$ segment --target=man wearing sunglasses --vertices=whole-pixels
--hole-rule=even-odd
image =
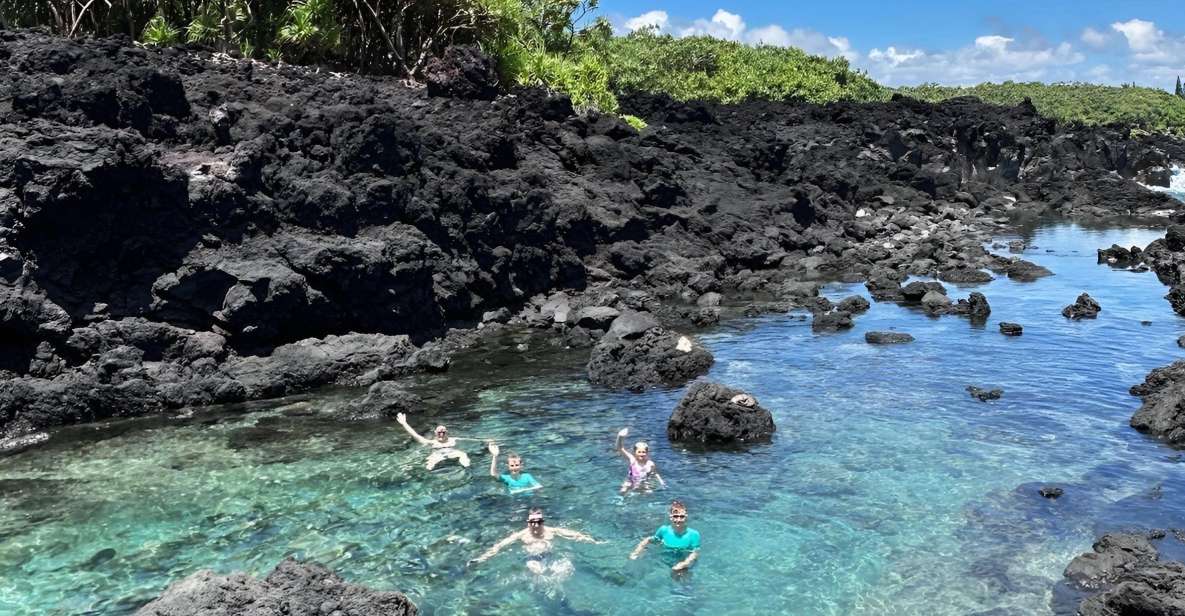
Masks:
[[[437,464],[446,459],[455,459],[465,468],[470,467],[470,460],[465,452],[456,449],[458,439],[449,437],[447,428],[442,425],[436,427],[434,433],[435,438],[431,440],[422,436],[409,426],[405,413],[398,413],[396,417],[399,424],[420,444],[430,446],[433,450],[429,455],[426,462],[426,467],[430,472]]]
[[[653,541],[661,543],[663,547],[679,555],[687,555],[672,566],[672,571],[678,572],[686,570],[697,560],[700,547],[700,536],[698,531],[687,527],[687,510],[685,505],[677,500],[672,502],[669,511],[670,524],[661,526],[653,536],[642,539],[629,556],[630,560],[636,560],[642,553],[648,544]]]
[[[528,512],[527,528],[513,533],[498,542],[485,552],[469,563],[475,565],[489,559],[505,548],[516,542],[522,541],[524,550],[528,555],[527,568],[536,575],[543,575],[550,571],[553,575],[566,577],[572,573],[572,563],[565,558],[548,562],[546,558],[552,548],[552,540],[558,537],[579,541],[593,543],[595,539],[584,533],[557,527],[545,527],[542,509],[535,507]]]

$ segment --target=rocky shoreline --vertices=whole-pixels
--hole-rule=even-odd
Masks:
[[[998,274],[1025,281],[1046,273],[1025,260],[988,254],[981,243],[1017,216],[1152,217],[1178,212],[1181,204],[1130,181],[1163,182],[1169,161],[1184,158],[1179,143],[1154,137],[1132,138],[1121,130],[1056,126],[1025,104],[1008,110],[961,99],[935,106],[908,100],[873,105],[685,104],[654,96],[625,97],[626,109],[651,123],[641,134],[615,117],[576,114],[567,99],[529,90],[488,101],[433,97],[429,93],[483,91],[482,87],[411,89],[396,81],[261,64],[188,48],[144,49],[121,39],[67,41],[31,31],[0,34],[6,75],[0,117],[0,296],[0,438],[20,438],[63,424],[272,397],[330,385],[368,386],[415,372],[447,369],[447,356],[482,326],[552,327],[570,345],[594,347],[622,311],[649,312],[663,328],[691,329],[718,320],[720,294],[768,298],[753,310],[809,307],[822,330],[851,326],[851,310],[817,303],[818,281],[866,279],[875,298],[913,301],[901,284],[907,275],[932,275],[949,282],[983,282]],[[919,299],[933,313],[979,314],[987,300],[953,303],[941,294]],[[695,367],[671,377],[607,378],[606,385],[636,388],[700,373]]]
[[[411,374],[447,371],[453,354],[508,327],[547,330],[560,345],[589,350],[588,378],[606,387],[633,389],[683,383],[706,372],[713,360],[692,333],[721,319],[721,303],[746,304],[746,314],[804,308],[820,332],[849,328],[869,306],[859,297],[834,304],[818,295],[821,282],[864,281],[874,300],[900,302],[936,316],[984,319],[991,309],[982,293],[951,299],[944,284],[982,284],[1000,276],[1027,282],[1051,273],[1019,257],[990,254],[983,243],[1020,220],[1036,218],[1179,220],[1183,204],[1136,183],[1166,184],[1171,162],[1185,160],[1185,145],[1164,137],[1132,135],[1123,129],[1058,126],[1026,104],[1004,109],[961,98],[937,105],[903,99],[881,104],[808,105],[752,102],[733,106],[680,102],[648,95],[623,96],[624,109],[650,124],[640,133],[616,117],[577,113],[566,98],[528,89],[489,100],[487,83],[417,89],[389,80],[239,60],[196,48],[144,49],[122,39],[70,41],[30,31],[0,33],[0,244],[0,453],[38,445],[54,426],[289,395],[335,384],[370,388],[349,414],[372,418],[416,406],[398,380]],[[1185,367],[1179,362],[1151,374],[1131,392],[1145,399],[1131,425],[1180,446],[1185,438]],[[1100,262],[1152,269],[1166,282],[1174,309],[1185,315],[1185,227],[1171,227],[1166,238],[1141,251],[1100,250]],[[724,438],[764,438],[774,429],[763,413],[727,425]],[[723,389],[702,405],[738,413],[735,391]],[[1090,318],[1100,307],[1084,294],[1066,318]],[[908,333],[871,332],[870,344],[909,342]],[[909,276],[929,276],[943,282],[906,282]],[[1019,336],[1020,325],[1001,324],[1002,332]]]

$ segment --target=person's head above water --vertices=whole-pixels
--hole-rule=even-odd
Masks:
[[[649,446],[646,442],[640,441],[634,444],[634,457],[643,463],[648,457]]]
[[[673,526],[678,530],[683,528],[686,524],[688,515],[686,506],[680,500],[676,500],[671,503],[669,510],[669,516]]]
[[[537,536],[542,534],[544,529],[544,517],[542,509],[538,507],[532,507],[529,512],[527,518],[528,529],[532,534]]]
[[[508,468],[512,474],[516,474],[522,471],[523,463],[520,455],[516,453],[512,452],[507,455],[507,464]]]
[[[434,431],[436,437],[439,441],[443,442],[448,440],[448,432],[447,428],[443,425],[438,425]]]

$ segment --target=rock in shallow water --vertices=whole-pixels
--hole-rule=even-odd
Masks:
[[[1007,336],[1020,336],[1023,332],[1023,326],[1017,323],[1005,322],[1001,322],[999,325],[1000,332]]]
[[[1067,306],[1062,311],[1062,315],[1073,320],[1078,320],[1086,318],[1096,318],[1101,309],[1099,303],[1086,293],[1082,293],[1076,300],[1075,303]]]
[[[1038,492],[1043,498],[1056,499],[1064,495],[1064,491],[1062,488],[1054,486],[1045,486],[1040,488]]]
[[[702,382],[694,384],[680,402],[668,421],[667,436],[673,441],[689,441],[718,444],[755,441],[769,438],[776,430],[771,413],[759,405],[753,397],[741,391],[718,384]]]
[[[1145,378],[1144,383],[1131,387],[1131,394],[1143,398],[1143,403],[1133,416],[1129,425],[1138,430],[1162,438],[1175,445],[1185,445],[1185,361],[1177,361],[1170,365],[1152,370]]]
[[[416,607],[402,592],[378,591],[346,582],[330,570],[317,563],[302,563],[286,558],[262,581],[241,572],[220,576],[208,570],[200,571],[172,585],[159,597],[136,612],[136,616],[414,616],[419,612]]]
[[[352,420],[366,420],[386,417],[393,418],[399,413],[413,414],[423,409],[423,400],[396,383],[388,381],[381,381],[370,386],[365,396],[348,404],[344,410],[345,416]]]
[[[871,331],[865,333],[865,341],[870,344],[876,344],[880,345],[909,343],[915,340],[913,336],[907,333],[900,332],[880,331]]]
[[[1000,399],[1004,392],[1001,388],[985,389],[969,385],[965,388],[971,396],[983,402]]]
[[[1094,551],[1076,557],[1065,570],[1064,575],[1077,588],[1092,591],[1103,591],[1082,601],[1077,612],[1082,616],[1097,616],[1160,615],[1179,616],[1185,613],[1185,563],[1160,560],[1160,555],[1153,541],[1159,541],[1167,535],[1164,531],[1153,531],[1145,534],[1121,533],[1103,535],[1092,547]]]
[[[709,351],[692,338],[660,327],[652,327],[633,338],[628,338],[607,334],[593,348],[587,368],[590,381],[595,384],[638,391],[653,385],[677,386],[706,373],[714,362],[714,358]],[[633,335],[633,327],[623,326],[620,330]]]

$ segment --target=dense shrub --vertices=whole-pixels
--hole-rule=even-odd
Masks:
[[[936,102],[959,96],[974,96],[986,102],[1003,105],[1016,105],[1028,97],[1042,115],[1066,122],[1077,122],[1089,125],[1119,123],[1137,126],[1149,131],[1185,133],[1185,100],[1160,89],[1129,86],[1114,87],[1082,83],[1057,83],[1053,84],[1004,82],[1000,84],[988,83],[970,87],[950,87],[933,84],[898,89],[902,94],[922,100]]]
[[[890,92],[859,71],[853,71],[844,58],[830,59],[805,53],[801,49],[762,45],[754,46],[702,36],[679,38],[642,31],[610,40],[607,57],[611,75],[611,84],[615,91],[645,91],[666,93],[678,99],[702,99],[726,102],[735,102],[751,98],[769,100],[803,100],[820,103],[842,100],[868,101],[888,99]]]

